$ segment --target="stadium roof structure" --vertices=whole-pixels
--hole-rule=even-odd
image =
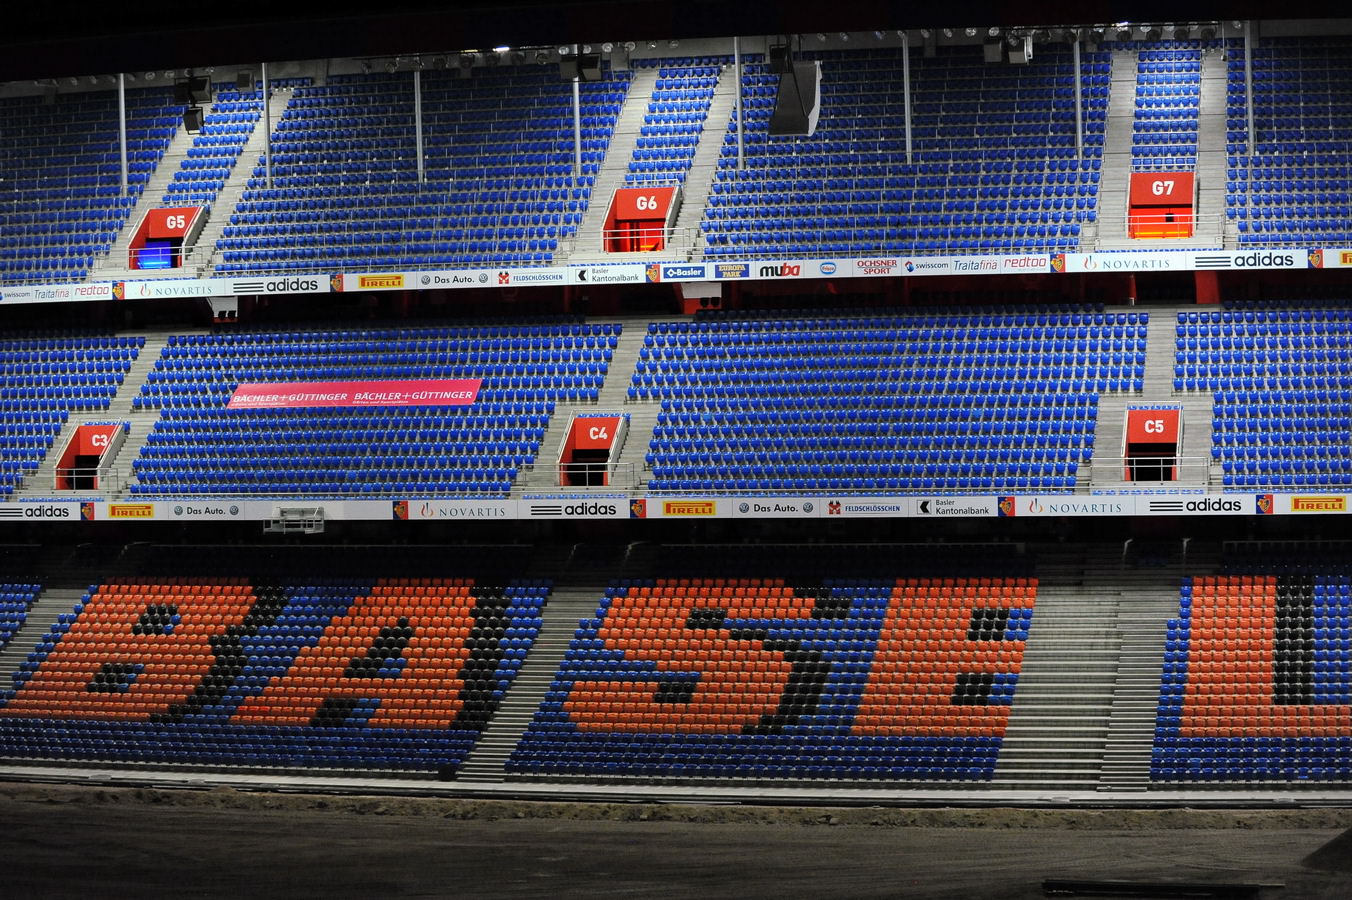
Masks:
[[[748,0],[732,3],[721,0],[480,0],[403,0],[388,4],[343,0],[322,4],[289,4],[243,9],[237,6],[190,5],[150,0],[131,11],[116,4],[83,9],[79,16],[53,15],[48,8],[32,5],[7,11],[7,27],[0,39],[0,81],[153,68],[175,68],[199,64],[205,48],[244,49],[261,61],[389,54],[430,46],[458,48],[574,43],[618,36],[687,38],[747,34],[776,34],[971,25],[982,26],[1260,18],[1273,15],[1272,5],[1249,0],[1221,3],[1214,0],[1094,0],[1086,3],[1046,0],[1007,4],[978,0],[959,0],[939,7],[879,0],[830,5],[802,0]],[[1318,7],[1280,11],[1284,17],[1317,18]]]

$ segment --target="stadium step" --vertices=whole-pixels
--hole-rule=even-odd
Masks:
[[[457,782],[500,781],[505,777],[504,767],[550,687],[581,619],[593,616],[607,584],[622,568],[627,548],[614,545],[577,545],[553,575],[554,588],[546,602],[541,629],[524,664],[503,699],[497,712],[458,771]],[[537,568],[533,577],[552,577]]]

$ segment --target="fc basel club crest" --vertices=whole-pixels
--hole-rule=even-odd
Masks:
[[[1051,270],[1056,273],[1064,273],[1066,269],[1066,260],[1065,253],[1053,253],[1050,259]]]
[[[121,301],[125,299],[126,291],[125,281],[117,281],[112,284],[112,292],[114,299]]]
[[[344,288],[344,284],[343,275],[340,273],[336,273],[331,275],[329,280],[330,286],[332,292],[343,292]]]
[[[647,517],[647,501],[643,498],[637,498],[630,501],[630,518],[637,519],[642,519]]]
[[[1274,507],[1274,498],[1272,494],[1260,494],[1256,496],[1256,512],[1260,515],[1272,515]]]
[[[1015,498],[1011,496],[1000,496],[998,499],[998,515],[1001,517],[1012,517],[1016,515],[1016,509]]]
[[[646,266],[646,278],[649,283],[657,283],[661,281],[661,268],[660,264],[653,263]]]
[[[397,520],[407,520],[409,516],[408,500],[398,500],[393,502],[393,518]]]
[[[1308,251],[1308,267],[1312,269],[1323,269],[1323,253],[1322,249],[1315,248]]]

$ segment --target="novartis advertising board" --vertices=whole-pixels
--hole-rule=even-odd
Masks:
[[[512,289],[544,286],[653,284],[662,283],[981,275],[1057,274],[1093,274],[1204,271],[1241,271],[1352,268],[1352,248],[1306,248],[1302,249],[1129,251],[1086,253],[1017,254],[997,256],[910,256],[902,254],[858,258],[768,259],[696,262],[663,259],[642,263],[595,263],[561,266],[484,268],[355,273],[312,273],[300,275],[204,279],[158,279],[0,287],[0,304],[183,299],[236,296],[487,288]]]
[[[63,501],[0,503],[0,520],[24,524],[90,522],[181,522],[268,521],[302,508],[325,520],[435,522],[503,520],[565,521],[663,519],[799,519],[870,518],[967,519],[978,518],[1119,518],[1141,516],[1219,516],[1338,515],[1350,513],[1349,495],[1320,493],[1031,495],[951,496],[747,496],[590,494],[581,492],[565,495],[546,495],[486,500],[426,497],[374,500],[241,499],[203,497],[153,501]]]

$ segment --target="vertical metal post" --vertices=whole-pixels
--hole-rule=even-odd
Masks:
[[[424,155],[423,120],[421,80],[421,71],[416,69],[413,72],[413,78],[415,113],[415,144],[417,173],[419,184],[425,183],[426,179]]]
[[[1245,96],[1247,139],[1247,153],[1251,157],[1256,153],[1256,142],[1254,118],[1253,71],[1252,61],[1253,57],[1252,20],[1245,20],[1244,25],[1244,56]]]
[[[903,36],[902,43],[904,118],[904,134],[906,161],[909,166],[913,161],[912,126],[912,99],[909,46],[909,31]]]
[[[1077,155],[1083,156],[1084,150],[1084,133],[1082,103],[1082,74],[1080,40],[1077,34],[1072,46],[1074,80],[1075,135]]]
[[[126,107],[125,84],[125,73],[118,73],[117,79],[118,93],[120,168],[120,183],[121,193],[126,196],[129,192],[129,176],[128,153]]]
[[[271,127],[270,104],[270,88],[266,63],[261,63],[262,110],[264,129],[264,156],[265,180],[268,190],[273,187],[271,159]]]
[[[574,144],[574,170],[573,175],[575,183],[580,180],[582,173],[582,146],[580,100],[580,74],[574,77],[572,86],[573,98]],[[579,63],[579,74],[580,72],[580,45],[574,44],[573,49],[575,58]]]
[[[734,119],[736,128],[737,146],[737,170],[743,170],[745,166],[743,123],[742,100],[742,66],[740,52],[740,39],[734,35],[733,43],[735,91],[734,102]]]

